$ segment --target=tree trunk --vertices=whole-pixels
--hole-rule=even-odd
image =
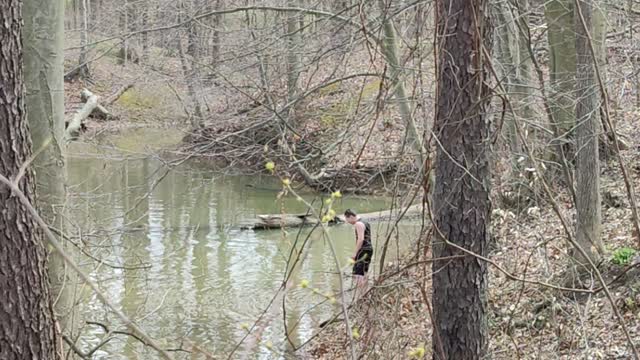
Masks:
[[[78,3],[82,0],[72,0],[72,5],[73,9],[72,10],[73,24],[73,28],[74,30],[78,29],[78,21],[79,7]]]
[[[603,82],[606,86],[608,77],[607,72],[607,62],[606,58],[607,52],[606,40],[607,32],[607,22],[606,13],[602,6],[597,6],[591,8],[591,28],[590,33],[597,63]],[[597,126],[605,131],[599,136],[606,154],[615,152],[616,146],[614,140],[613,132],[616,126],[616,116],[611,116],[610,121],[614,129],[611,129],[606,120],[606,111],[604,108],[604,101],[609,101],[605,97],[610,92],[604,93],[599,90],[599,86],[596,84],[596,91],[600,94],[597,101],[598,107],[600,124]]]
[[[199,57],[199,42],[198,38],[200,35],[198,26],[196,21],[192,21],[187,27],[188,37],[187,53],[194,59]],[[183,7],[184,11],[188,14],[187,19],[192,18],[201,7],[200,1],[196,0],[189,0],[189,7]]]
[[[213,31],[211,49],[211,65],[215,71],[217,70],[220,54],[220,28],[223,23],[223,15],[212,16],[212,23]],[[215,1],[214,10],[221,10],[222,8],[220,0]]]
[[[64,160],[64,92],[63,67],[64,57],[63,47],[64,39],[64,0],[28,0],[24,2],[23,12],[24,26],[23,37],[24,49],[23,53],[26,91],[25,104],[30,133],[35,153],[39,152],[33,163],[36,173],[37,208],[47,223],[58,229],[64,229],[62,212],[66,191],[65,187],[66,179]],[[70,298],[61,293],[64,283],[64,261],[58,256],[54,254],[50,260],[49,273],[52,285],[52,294],[57,298],[60,294],[57,310],[58,314],[67,314],[71,307]]]
[[[141,36],[142,48],[141,63],[147,62],[150,56],[149,51],[150,47],[149,42],[149,36],[148,32],[144,32]],[[150,8],[150,4],[145,1],[142,5],[142,9],[144,9],[140,12],[141,20],[141,29],[148,29],[149,17],[151,12]]]
[[[452,0],[438,5],[438,91],[435,133],[440,140],[436,152],[436,178],[434,195],[435,225],[437,229],[437,240],[433,247],[433,258],[439,258],[462,254],[455,245],[485,257],[488,249],[490,214],[490,175],[489,96],[490,92],[485,51],[490,55],[492,27],[487,1]],[[487,263],[470,255],[460,259],[433,262],[433,295],[435,331],[441,341],[433,340],[433,359],[481,359],[486,353],[487,341],[486,312]]]
[[[298,85],[301,68],[301,61],[299,53],[301,53],[301,43],[297,17],[302,15],[291,12],[287,14],[287,80],[287,102],[290,102],[294,100],[298,93]],[[290,7],[294,7],[297,5],[296,0],[288,0],[287,5]]]
[[[400,62],[397,46],[396,32],[393,23],[391,19],[386,19],[388,8],[384,0],[379,0],[378,4],[383,15],[384,19],[383,31],[382,52],[390,69],[390,76],[392,95],[398,104],[400,113],[404,123],[408,131],[410,145],[416,152],[416,165],[419,169],[423,163],[423,159],[425,152],[423,145],[422,136],[420,131],[416,125],[413,116],[413,109],[406,91],[403,76],[403,68]]]
[[[26,208],[7,186],[1,185],[0,193],[0,358],[4,360],[41,359],[60,359],[56,349],[56,334],[54,328],[54,320],[48,282],[45,250],[41,241],[39,229]],[[2,87],[0,94],[0,173],[11,180],[20,173],[20,168],[31,156],[30,141],[24,106],[24,96],[22,64],[21,17],[21,0],[7,0],[0,3],[0,48],[0,83]],[[17,185],[32,202],[34,196],[34,184],[33,171],[28,169]]]
[[[193,105],[194,110],[190,117],[191,124],[194,129],[203,127],[203,113],[201,104],[199,98],[199,89],[196,89],[197,84],[197,80],[198,80],[194,74],[193,68],[190,69],[188,63],[182,44],[179,44],[179,51],[181,64],[184,76],[187,82],[187,87],[188,93]]]
[[[573,153],[572,138],[572,129],[575,124],[575,100],[574,96],[576,65],[575,40],[574,11],[574,0],[551,0],[545,4],[545,12],[550,54],[550,84],[552,88],[551,95],[551,106],[555,124],[551,124],[557,137],[559,137],[567,154]]]
[[[495,4],[495,16],[498,20],[499,25],[496,32],[496,44],[499,73],[510,101],[514,109],[518,108],[518,100],[515,91],[515,85],[517,81],[517,70],[519,63],[519,36],[517,20],[515,19],[511,10],[509,1],[501,2]],[[511,153],[513,176],[517,177],[519,173],[518,166],[518,158],[522,150],[515,123],[518,119],[511,112],[506,112],[504,116],[506,136]]]
[[[26,92],[25,105],[28,111],[27,116],[34,151],[42,150],[34,160],[37,177],[38,204],[42,215],[51,224],[59,210],[55,208],[63,203],[65,181],[63,151],[64,121],[63,45],[64,37],[63,21],[64,5],[63,0],[26,0],[23,9],[24,27],[23,36],[24,50],[23,54]]]
[[[517,40],[517,44],[518,54],[514,87],[514,97],[516,101],[515,111],[517,116],[522,119],[525,125],[523,128],[527,128],[526,123],[534,120],[534,114],[531,105],[533,101],[533,87],[531,86],[532,78],[532,61],[529,50],[531,45],[530,41],[523,31],[528,27],[530,6],[529,5],[529,0],[517,0],[518,5],[515,11],[516,17],[515,21],[517,22],[515,30],[518,35]],[[535,134],[535,131],[530,132]]]
[[[519,182],[524,167],[531,167],[531,159],[524,163],[519,160],[524,154],[523,147],[517,131],[517,121],[523,129],[529,128],[527,124],[534,121],[534,115],[531,107],[532,97],[531,75],[532,71],[532,61],[529,50],[531,45],[527,33],[529,4],[529,0],[518,0],[515,4],[510,0],[506,0],[495,4],[495,14],[499,24],[496,33],[496,47],[498,54],[500,74],[511,105],[514,113],[507,111],[504,115],[504,130],[511,154],[512,178]],[[535,138],[535,128],[524,132]]]
[[[88,48],[87,50],[88,38],[88,0],[79,0],[81,9],[82,28],[80,32],[81,44],[82,47],[80,53],[78,64],[79,68],[78,73],[79,78],[84,79],[89,78],[90,74],[87,61],[88,60],[87,56]]]
[[[123,7],[119,19],[121,32],[122,31],[125,35],[128,31],[128,10],[129,12],[128,0],[123,0]],[[126,66],[128,61],[128,51],[129,53],[128,45],[128,41],[126,37],[123,37],[121,41],[122,66]]]
[[[580,7],[575,9],[581,12],[584,19],[584,26],[578,14],[575,27],[576,31],[576,96],[577,100],[576,109],[576,140],[577,158],[576,165],[577,201],[576,208],[577,212],[576,241],[593,261],[598,262],[591,249],[594,245],[599,252],[604,253],[604,247],[601,240],[601,205],[599,187],[599,151],[598,144],[599,122],[599,107],[600,91],[596,82],[595,71],[596,62],[591,53],[590,46],[590,36],[593,32],[593,9],[592,0],[580,0]],[[574,251],[574,256],[582,265],[587,263],[578,251]]]

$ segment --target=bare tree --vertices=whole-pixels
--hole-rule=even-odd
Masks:
[[[604,247],[601,238],[600,174],[598,141],[599,125],[599,107],[600,91],[596,81],[594,66],[599,66],[591,51],[591,36],[594,32],[594,12],[592,0],[581,0],[576,2],[578,15],[575,27],[576,32],[576,141],[577,159],[576,163],[577,205],[576,241],[595,263],[597,259],[591,249],[595,247],[600,254],[604,253]],[[582,265],[588,263],[578,252],[573,253]]]
[[[574,0],[551,0],[545,4],[545,13],[549,46],[550,60],[550,81],[552,88],[551,100],[554,124],[550,124],[554,129],[554,133],[560,140],[564,154],[571,154],[574,146],[569,146],[572,141],[572,134],[575,123],[575,101],[574,97],[576,64],[575,45]],[[555,154],[559,157],[563,157],[563,154]]]
[[[299,83],[298,85],[302,65],[300,55],[302,43],[301,42],[301,28],[299,25],[298,17],[303,16],[295,13],[288,13],[286,17],[287,45],[287,102],[291,102],[297,95],[299,91]],[[287,5],[290,7],[295,7],[297,0],[288,0]]]
[[[196,129],[202,127],[204,119],[203,112],[203,107],[200,100],[200,94],[201,90],[199,84],[199,80],[195,66],[196,62],[193,58],[193,54],[197,53],[197,48],[193,45],[196,41],[194,33],[193,23],[186,28],[187,36],[187,52],[192,52],[191,61],[188,60],[184,49],[185,47],[180,36],[179,53],[182,70],[187,83],[187,87],[189,96],[193,105],[194,112],[190,116],[192,128]],[[181,8],[183,12],[188,13],[188,9],[183,2]],[[185,18],[185,14],[182,14],[181,18]]]
[[[66,193],[66,184],[64,153],[64,85],[63,80],[64,2],[60,0],[53,1],[45,0],[26,0],[23,7],[24,21],[23,41],[24,45],[24,66],[26,93],[25,104],[30,133],[36,155],[33,164],[36,174],[37,205],[44,219],[53,227],[61,230],[65,229],[62,211]],[[50,275],[53,295],[61,297],[57,309],[59,314],[66,314],[71,307],[70,298],[62,294],[65,274],[63,260],[55,253],[50,260]]]
[[[489,140],[488,110],[490,89],[488,83],[487,57],[490,53],[492,28],[485,1],[452,0],[440,3],[438,9],[438,92],[435,131],[438,144],[436,151],[436,177],[434,194],[435,224],[438,236],[433,248],[434,258],[438,259],[461,254],[462,248],[485,257],[488,251],[490,203]],[[480,359],[485,356],[487,344],[486,313],[487,264],[473,256],[466,256],[460,259],[433,261],[433,272],[434,329],[442,341],[442,350],[433,342],[434,359]]]
[[[399,54],[397,40],[396,32],[393,21],[387,18],[388,14],[388,4],[383,0],[379,0],[378,4],[382,13],[383,23],[383,39],[381,42],[382,52],[391,70],[390,74],[392,94],[397,102],[403,120],[408,130],[411,148],[416,152],[416,160],[417,168],[420,168],[423,162],[423,157],[425,153],[421,132],[417,127],[413,117],[413,108],[405,87],[404,78],[404,73]]]
[[[1,186],[0,192],[0,264],[0,358],[10,360],[33,359],[59,359],[60,355],[56,350],[56,334],[48,281],[45,251],[37,225],[26,208],[7,186]],[[16,182],[21,190],[33,201],[34,195],[34,182],[33,171],[28,168],[22,173],[31,156],[30,141],[24,105],[24,79],[22,71],[22,22],[21,15],[22,1],[16,0],[0,2],[0,36],[3,40],[0,44],[0,82],[3,86],[0,95],[0,174]]]
[[[89,9],[89,0],[80,0],[82,30],[80,31],[81,37],[81,42],[82,48],[80,52],[78,67],[78,76],[83,79],[89,78],[90,74],[88,64],[88,50],[87,46],[89,39],[89,18],[88,13]]]

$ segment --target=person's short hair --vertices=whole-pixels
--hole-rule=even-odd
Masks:
[[[345,210],[344,215],[345,217],[349,217],[356,216],[357,215],[355,211],[351,209],[347,209],[348,210]]]

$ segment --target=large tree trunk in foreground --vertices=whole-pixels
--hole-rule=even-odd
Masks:
[[[452,245],[461,247],[479,255],[486,256],[488,247],[490,211],[489,184],[490,178],[489,159],[490,143],[488,119],[490,92],[485,52],[491,53],[491,26],[487,1],[451,0],[440,4],[438,10],[438,95],[435,133],[439,138],[436,159],[436,177],[434,197],[435,225],[438,229],[433,251],[433,258],[447,257],[463,254]],[[485,355],[487,346],[486,313],[487,264],[473,256],[469,255],[459,259],[433,262],[433,293],[435,336],[433,343],[434,359],[480,359]]]
[[[63,45],[64,37],[63,21],[64,15],[64,0],[25,0],[23,9],[24,29],[23,35],[24,51],[24,64],[27,118],[34,152],[40,151],[33,163],[37,174],[36,178],[39,210],[48,223],[53,224],[56,219],[57,207],[63,203],[65,182],[63,154],[64,119]]]
[[[56,339],[53,314],[48,286],[45,254],[37,226],[25,207],[7,186],[0,185],[0,359],[7,360],[40,359],[58,359],[55,349]],[[20,168],[31,155],[30,142],[25,116],[22,65],[21,20],[21,0],[7,0],[0,2],[0,43],[0,122],[0,174],[8,178],[15,178]],[[31,201],[34,191],[33,173],[29,169],[17,184]]]
[[[591,0],[580,1],[579,9],[584,20],[584,25],[578,13],[576,17],[576,100],[576,140],[577,158],[576,165],[577,201],[576,208],[577,212],[576,241],[594,262],[598,261],[594,256],[598,253],[592,253],[592,245],[600,252],[604,252],[604,248],[601,238],[601,214],[599,184],[599,159],[598,136],[600,128],[599,123],[599,110],[600,90],[596,82],[595,70],[596,62],[591,53],[590,34],[594,34],[593,17],[593,6]],[[586,264],[588,262],[575,250],[574,255],[580,263]]]
[[[63,49],[64,35],[64,0],[26,0],[23,9],[24,29],[23,33],[24,53],[24,63],[27,118],[34,151],[39,153],[33,162],[36,173],[37,208],[49,226],[64,231],[64,218],[62,211],[65,198],[65,168],[63,155],[64,151],[64,69],[63,65],[64,57]],[[52,254],[49,264],[49,271],[52,287],[52,297],[60,299],[56,305],[56,312],[63,316],[69,312],[72,306],[72,300],[68,293],[62,293],[65,282],[64,260],[58,255]],[[86,7],[85,10],[83,24],[86,19]],[[86,5],[86,0],[80,2]]]

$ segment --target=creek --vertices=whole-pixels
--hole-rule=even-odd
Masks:
[[[339,304],[326,300],[338,296],[340,275],[347,287],[351,287],[348,260],[355,250],[354,230],[349,224],[329,227],[329,240],[317,229],[310,228],[279,230],[241,230],[238,224],[259,214],[306,212],[305,205],[290,195],[277,200],[281,185],[277,177],[224,175],[198,164],[186,162],[169,170],[154,151],[166,145],[170,136],[161,131],[151,132],[142,130],[123,135],[111,135],[97,145],[75,144],[68,159],[68,205],[72,221],[72,232],[92,258],[77,251],[75,257],[111,300],[153,337],[169,348],[183,347],[191,349],[186,339],[213,354],[226,357],[247,332],[243,324],[252,325],[266,308],[280,286],[290,264],[288,260],[293,247],[299,250],[305,238],[310,238],[303,252],[303,260],[295,267],[291,280],[292,286],[286,293],[286,317],[282,311],[282,299],[275,303],[260,326],[261,338],[248,348],[242,345],[233,359],[244,353],[249,358],[291,358],[292,343],[299,347],[319,330],[318,325],[340,310]],[[104,330],[99,326],[87,325],[86,321],[110,324],[111,328],[123,330],[116,318],[85,285],[70,287],[79,300],[75,320],[82,328],[79,346],[86,351],[104,339]],[[94,359],[156,359],[158,354],[131,336],[119,335],[94,354]],[[389,208],[389,199],[382,197],[343,196],[333,205],[338,213],[349,207],[365,212]],[[392,262],[420,232],[420,223],[402,222],[392,239],[387,259]],[[389,222],[371,223],[376,252],[370,273],[378,274],[379,249],[391,228]],[[303,192],[301,196],[319,209],[323,199],[321,193]],[[329,242],[333,243],[341,271],[337,267]],[[174,352],[175,358],[191,358],[184,352]],[[304,280],[309,282],[308,289],[298,286]],[[268,349],[267,343],[273,343],[273,350]],[[289,340],[285,336],[285,322]]]

